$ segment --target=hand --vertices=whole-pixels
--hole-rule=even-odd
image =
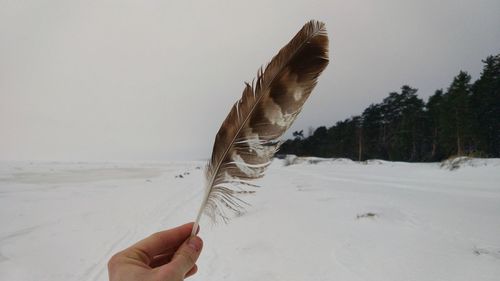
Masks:
[[[181,281],[197,272],[197,265],[195,264],[200,254],[203,244],[202,240],[197,236],[189,238],[193,227],[193,223],[189,223],[179,227],[156,233],[126,249],[116,254],[108,261],[109,281]]]

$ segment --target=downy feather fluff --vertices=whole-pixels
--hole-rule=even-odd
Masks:
[[[193,229],[193,235],[197,230],[199,221],[202,213],[208,215],[214,222],[218,220],[228,221],[227,211],[240,215],[244,210],[245,203],[238,196],[247,192],[244,186],[253,186],[250,181],[262,177],[271,160],[281,143],[280,138],[291,125],[301,110],[304,103],[317,83],[317,79],[328,63],[328,37],[323,23],[315,21],[309,21],[287,45],[283,47],[265,68],[258,71],[256,82],[251,85],[246,83],[241,99],[236,102],[221,126],[216,136],[211,158],[205,170],[206,184],[205,195]]]

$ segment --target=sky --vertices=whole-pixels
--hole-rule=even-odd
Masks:
[[[326,22],[330,42],[330,64],[319,79],[319,83],[287,136],[296,130],[327,126],[361,112],[370,104],[380,102],[389,92],[396,91],[406,84],[419,89],[418,94],[425,100],[437,89],[446,88],[460,70],[466,70],[477,80],[482,68],[481,59],[500,52],[500,0],[463,1],[459,0],[425,1],[420,0],[296,1],[70,1],[63,0],[29,1],[0,0],[0,161],[157,161],[207,159],[210,155],[215,134],[233,104],[241,95],[245,81],[252,81],[259,67],[266,64],[295,34],[310,18]]]

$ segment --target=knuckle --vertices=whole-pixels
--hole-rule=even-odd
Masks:
[[[194,254],[188,251],[180,251],[176,254],[178,257],[182,259],[184,264],[189,264],[187,265],[195,264],[196,260]]]
[[[156,239],[163,240],[163,236],[161,232],[156,232],[152,234],[151,233],[150,238]]]
[[[118,262],[120,258],[120,253],[118,253],[114,254],[109,260],[107,264],[108,268],[108,269],[112,269],[115,268],[118,263]]]

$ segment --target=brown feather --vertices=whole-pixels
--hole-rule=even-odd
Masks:
[[[281,143],[279,139],[291,125],[301,110],[304,103],[317,83],[317,78],[326,67],[328,63],[328,39],[323,22],[311,21],[304,26],[286,46],[281,49],[264,70],[260,69],[255,85],[246,84],[241,99],[235,103],[220,128],[216,136],[211,159],[206,168],[206,193],[192,233],[195,233],[201,213],[204,212],[215,221],[219,217],[225,221],[229,218],[224,211],[224,207],[237,214],[244,211],[243,205],[247,204],[236,196],[244,191],[243,185],[251,185],[248,181],[262,177],[264,172]]]

